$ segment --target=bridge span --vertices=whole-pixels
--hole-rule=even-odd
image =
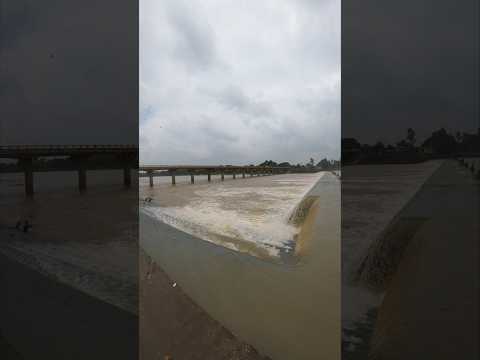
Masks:
[[[215,165],[145,165],[139,167],[140,177],[149,177],[150,182],[150,186],[154,186],[153,178],[156,176],[170,176],[171,178],[172,185],[176,185],[176,176],[183,175],[190,175],[190,182],[194,184],[196,175],[206,175],[209,183],[212,175],[221,175],[221,181],[224,181],[226,175],[231,175],[233,179],[236,179],[237,174],[243,178],[257,176],[261,176],[285,173],[290,172],[292,168],[288,167],[251,166]]]
[[[25,191],[27,196],[33,196],[34,192],[34,173],[36,170],[34,166],[34,160],[41,157],[55,157],[66,156],[71,158],[74,162],[78,172],[78,186],[80,191],[85,191],[87,187],[87,178],[88,162],[89,158],[95,155],[105,154],[114,155],[122,161],[124,184],[127,188],[131,186],[131,169],[137,167],[138,161],[138,145],[8,145],[6,146],[0,146],[0,158],[9,159],[17,159],[25,175]],[[46,170],[50,172],[56,170]]]

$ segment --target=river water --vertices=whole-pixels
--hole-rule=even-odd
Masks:
[[[262,353],[276,360],[305,359],[338,359],[340,355],[340,183],[336,175],[329,173],[313,174],[291,174],[220,181],[216,178],[209,184],[202,178],[191,186],[186,180],[177,182],[177,186],[169,185],[170,178],[157,178],[154,188],[148,186],[148,179],[141,179],[140,198],[152,198],[151,202],[140,201],[140,245],[196,303],[241,339],[253,345]],[[301,214],[292,220],[291,213]],[[304,199],[309,199],[306,207]]]
[[[88,189],[83,195],[78,192],[76,172],[68,171],[35,173],[35,196],[30,199],[25,197],[23,173],[0,174],[0,239],[0,252],[46,275],[86,293],[132,313],[138,313],[138,194],[135,184],[130,190],[123,189],[123,172],[115,170],[87,171]],[[27,220],[34,226],[26,233],[14,228],[18,220]]]

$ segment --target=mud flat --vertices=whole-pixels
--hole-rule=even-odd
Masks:
[[[340,352],[340,183],[334,174],[325,174],[308,194],[317,198],[310,204],[311,208],[304,220],[302,228],[297,238],[299,255],[297,261],[289,263],[270,261],[206,241],[202,240],[162,222],[149,212],[140,211],[140,237],[141,247],[163,270],[170,280],[169,285],[173,282],[212,318],[220,323],[242,342],[250,344],[261,354],[276,360],[298,360],[339,359]],[[162,303],[162,297],[154,294],[148,302]],[[280,180],[285,183],[285,178],[272,176],[269,181]],[[162,196],[153,189],[154,199]],[[250,186],[248,178],[237,182],[246,181],[245,186]],[[195,347],[195,335],[189,337]],[[201,339],[209,337],[195,333]],[[177,318],[182,319],[182,314],[176,314]]]

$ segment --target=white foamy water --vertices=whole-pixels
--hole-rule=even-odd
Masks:
[[[176,228],[202,239],[236,250],[246,250],[240,247],[245,244],[264,250],[271,256],[278,256],[280,251],[291,252],[294,237],[298,232],[298,228],[288,222],[289,217],[307,193],[325,173],[321,172],[314,174],[291,174],[257,178],[251,178],[199,185],[186,185],[183,189],[193,189],[189,199],[180,206],[160,206],[156,204],[148,206],[144,209],[163,222]],[[174,191],[173,187],[166,185],[159,191],[170,192]]]

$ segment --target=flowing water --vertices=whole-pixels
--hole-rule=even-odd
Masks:
[[[35,173],[35,196],[31,199],[25,198],[23,173],[0,174],[0,205],[4,211],[0,211],[0,252],[46,275],[102,300],[133,313],[138,311],[138,239],[137,235],[138,221],[138,194],[135,187],[129,190],[123,189],[123,172],[115,170],[103,170],[101,171],[88,171],[88,186],[86,194],[79,194],[77,186],[77,173],[69,171]],[[27,220],[34,226],[26,233],[14,227],[18,220]]]
[[[344,167],[342,173],[342,321],[343,341],[347,351],[352,352],[364,341],[355,334],[363,333],[357,329],[373,328],[371,314],[381,303],[383,296],[382,292],[372,290],[355,280],[360,265],[382,233],[414,196],[428,179],[442,164],[441,159],[417,164],[385,165],[357,165]]]
[[[168,178],[158,178],[154,187],[149,187],[146,180],[141,182],[140,198],[152,198],[151,202],[141,202],[140,217],[140,242],[142,247],[194,301],[241,339],[253,345],[261,352],[276,360],[289,359],[339,359],[340,350],[340,184],[336,175],[329,173],[313,174],[291,174],[222,181],[215,179],[211,183],[201,180],[192,186],[185,181],[177,182],[178,186],[170,186]]]
[[[281,254],[293,253],[295,246],[294,239],[300,229],[292,223],[291,216],[307,193],[326,173],[283,176],[272,178],[258,178],[239,181],[226,181],[214,185],[206,184],[195,186],[186,185],[173,189],[169,184],[162,184],[160,189],[144,189],[145,197],[153,197],[153,201],[144,205],[143,211],[165,223],[199,238],[239,251],[244,251],[253,255],[277,257]]]

